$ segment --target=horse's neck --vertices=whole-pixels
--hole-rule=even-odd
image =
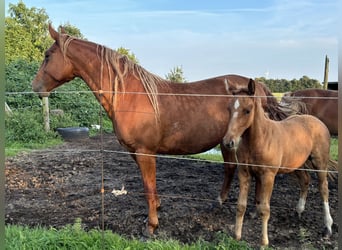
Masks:
[[[115,78],[116,74],[113,70],[109,63],[104,60],[104,51],[100,51],[105,49],[103,46],[79,40],[74,40],[70,45],[67,54],[70,58],[75,68],[75,74],[79,77],[83,79],[84,81],[93,92],[95,96],[104,108],[110,117],[114,117],[113,109],[114,101],[114,91],[118,91],[122,90],[114,87]],[[79,48],[83,48],[81,53]]]
[[[249,129],[249,136],[252,141],[257,144],[260,142],[260,138],[265,138],[265,137],[268,133],[269,129],[272,125],[270,121],[266,116],[265,112],[262,107],[261,102],[260,100],[255,100],[255,105],[254,118],[252,124]]]

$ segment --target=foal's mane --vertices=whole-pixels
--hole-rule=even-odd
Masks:
[[[59,44],[65,59],[66,53],[71,41],[75,40],[82,41],[86,43],[90,43],[96,45],[96,55],[100,61],[101,65],[100,74],[100,83],[102,89],[103,73],[104,67],[107,67],[109,80],[110,84],[112,84],[111,89],[113,92],[111,103],[112,102],[115,110],[117,102],[117,94],[120,91],[124,93],[125,89],[124,79],[127,75],[131,74],[142,83],[148,97],[155,112],[156,119],[159,119],[159,107],[157,98],[158,94],[158,85],[166,81],[166,80],[156,75],[149,72],[145,69],[136,63],[131,60],[125,55],[123,55],[105,46],[97,44],[87,41],[70,36],[66,34],[60,34]],[[113,80],[112,72],[116,73]]]
[[[293,110],[287,109],[281,106],[275,97],[269,89],[264,83],[257,81],[256,81],[258,85],[257,86],[261,88],[261,90],[263,93],[263,95],[258,97],[256,96],[253,98],[258,98],[265,97],[267,101],[266,107],[262,107],[267,114],[270,119],[278,121],[282,120],[294,114]],[[232,90],[233,94],[248,94],[249,91],[247,87],[246,88],[242,88],[234,90]]]

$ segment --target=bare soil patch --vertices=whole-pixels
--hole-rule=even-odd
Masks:
[[[101,165],[103,160],[105,193],[104,198],[104,220],[105,228],[127,237],[141,238],[143,225],[147,215],[147,207],[143,192],[143,187],[139,169],[132,159],[118,143],[114,134],[105,134],[102,139],[98,136],[80,141],[66,142],[62,145],[53,149],[37,151],[6,159],[5,168],[6,181],[5,190],[5,224],[20,224],[32,226],[40,225],[58,228],[74,223],[76,218],[80,218],[85,229],[101,228],[101,184],[102,178]],[[219,231],[234,237],[235,210],[238,194],[238,179],[234,179],[228,201],[220,208],[216,201],[223,179],[223,165],[194,160],[157,158],[157,187],[162,200],[162,206],[159,212],[159,227],[156,232],[157,237],[174,239],[187,243],[201,239],[212,241]],[[322,240],[323,218],[323,207],[317,184],[317,179],[313,173],[306,208],[301,219],[296,216],[295,208],[299,195],[299,188],[295,178],[285,175],[277,177],[271,201],[271,217],[269,223],[269,232],[270,246],[279,249],[306,249],[312,246],[319,249],[337,249],[338,229],[337,221],[338,203],[337,180],[329,182],[331,213],[334,221],[332,238],[328,240]],[[251,192],[243,229],[243,239],[257,248],[261,235],[261,225],[259,217],[253,218],[249,212],[253,209],[253,192]],[[128,195],[116,196],[111,193],[113,189],[120,190],[123,184]],[[101,147],[101,141],[105,150],[102,154],[98,151]]]

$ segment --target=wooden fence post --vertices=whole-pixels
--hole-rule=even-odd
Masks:
[[[329,65],[329,59],[327,55],[326,54],[325,61],[325,66],[324,75],[324,79],[323,86],[324,84],[324,89],[328,89],[328,81]]]
[[[11,115],[12,113],[12,111],[6,102],[5,103],[5,112],[7,115]]]
[[[48,97],[44,97],[42,98],[43,110],[44,124],[44,128],[46,132],[50,131],[50,127],[49,110],[49,106]]]

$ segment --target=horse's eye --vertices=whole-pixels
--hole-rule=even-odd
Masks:
[[[250,110],[249,109],[245,109],[244,112],[245,116],[246,115],[250,114]]]

